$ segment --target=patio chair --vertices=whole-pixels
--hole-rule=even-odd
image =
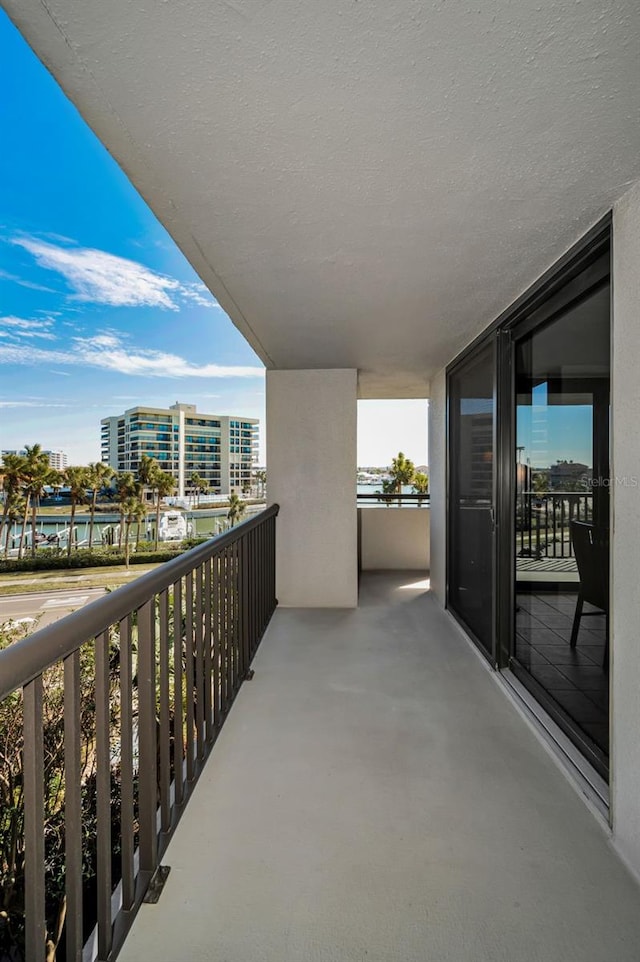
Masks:
[[[570,525],[571,539],[580,579],[580,583],[570,642],[571,649],[576,647],[581,619],[585,616],[605,614],[605,648],[603,662],[604,669],[608,666],[609,642],[609,529],[584,522],[571,521]],[[583,606],[585,602],[599,609],[598,611],[583,612]]]

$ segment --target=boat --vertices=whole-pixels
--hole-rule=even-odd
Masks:
[[[161,514],[158,532],[158,539],[163,542],[174,541],[180,541],[190,536],[193,530],[193,525],[187,519],[185,515],[177,511],[166,511]]]

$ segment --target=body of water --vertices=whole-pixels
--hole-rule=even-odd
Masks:
[[[187,519],[193,526],[193,536],[200,537],[212,536],[223,532],[228,526],[227,517],[228,507],[185,512]],[[64,541],[70,520],[68,516],[50,515],[44,514],[38,517],[36,532],[46,538],[62,535]],[[120,524],[120,516],[117,512],[97,514],[94,523],[94,545],[99,546],[107,529]],[[89,539],[90,519],[89,514],[77,513],[74,522],[76,540],[80,543]],[[141,523],[141,540],[153,540],[155,536],[155,511],[150,511],[145,522]],[[19,546],[22,524],[14,521],[8,532],[10,549]],[[246,519],[263,510],[264,504],[248,505],[243,518]],[[135,538],[137,525],[132,524],[130,534],[131,539]],[[27,528],[27,538],[30,543],[31,531],[31,523],[30,518]],[[0,547],[4,548],[4,537]]]

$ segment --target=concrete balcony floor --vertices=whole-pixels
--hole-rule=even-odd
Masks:
[[[459,632],[414,576],[399,572],[364,576],[359,610],[277,610],[255,661],[255,679],[244,685],[164,860],[172,870],[158,905],[143,905],[120,958],[124,962],[352,962],[637,962],[640,939],[640,890],[616,855],[605,832]]]

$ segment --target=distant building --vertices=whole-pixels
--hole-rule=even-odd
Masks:
[[[584,490],[588,490],[592,476],[592,469],[588,466],[582,463],[571,461],[561,460],[549,468],[549,482],[551,490],[573,490],[578,487]]]
[[[67,454],[64,452],[59,450],[53,451],[48,451],[43,452],[49,456],[49,463],[51,467],[61,471],[67,468],[69,462]]]
[[[68,455],[64,452],[60,450],[44,450],[42,453],[48,456],[49,463],[50,467],[54,468],[61,471],[65,469],[68,465]],[[0,452],[0,464],[6,455],[16,455],[25,456],[26,452],[24,448],[18,449],[4,450]]]
[[[168,409],[139,406],[126,410],[122,415],[101,419],[101,460],[119,472],[136,472],[143,455],[154,458],[164,470],[175,478],[179,496],[183,497],[190,487],[190,477],[197,473],[213,493],[227,494],[251,487],[252,471],[257,460],[259,423],[257,419],[199,413],[194,405],[177,402]]]

